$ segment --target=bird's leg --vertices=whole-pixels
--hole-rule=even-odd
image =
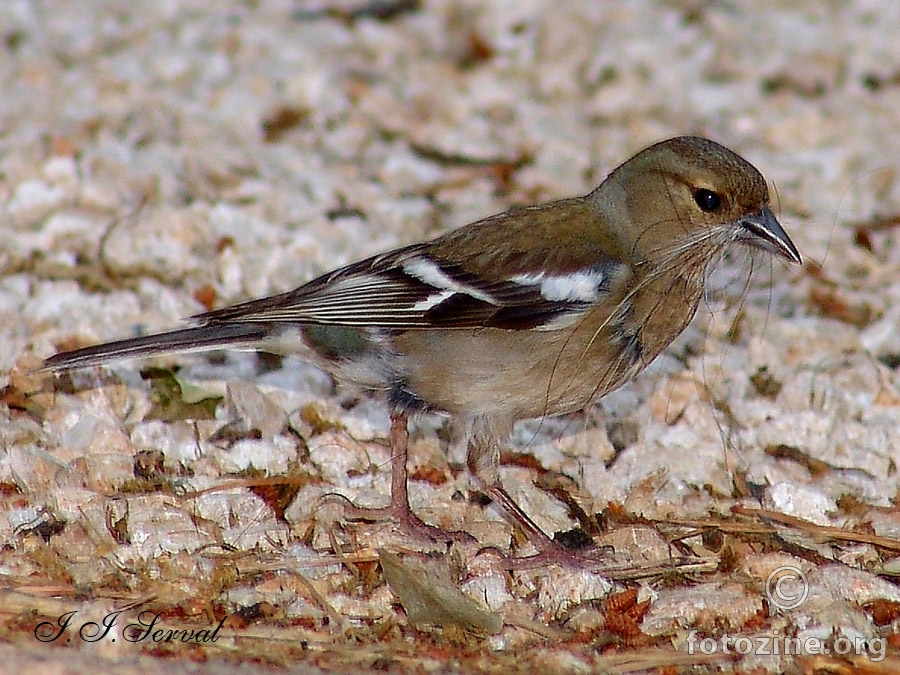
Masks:
[[[598,551],[590,548],[585,551],[577,551],[567,548],[546,534],[522,509],[502,485],[499,474],[500,448],[493,431],[476,422],[470,437],[467,455],[467,467],[482,491],[502,510],[509,521],[523,531],[526,537],[538,550],[537,554],[524,557],[509,557],[504,560],[507,569],[526,569],[554,563],[570,567],[594,569],[602,566],[601,561],[590,554]]]
[[[448,541],[472,541],[472,537],[465,532],[457,531],[448,532],[426,523],[413,513],[410,506],[408,494],[408,474],[407,470],[408,452],[408,413],[395,411],[391,415],[390,443],[391,449],[391,501],[387,507],[377,508],[367,508],[349,504],[345,506],[345,513],[349,519],[373,522],[389,518],[395,520],[403,531],[413,536],[427,540]]]

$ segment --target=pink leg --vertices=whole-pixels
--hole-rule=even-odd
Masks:
[[[394,519],[402,530],[412,536],[427,540],[448,541],[473,541],[472,537],[463,531],[448,532],[426,523],[413,513],[409,504],[407,463],[408,457],[408,415],[403,412],[392,412],[390,437],[391,453],[391,501],[387,507],[377,508],[369,508],[359,507],[348,503],[345,507],[345,513],[349,519],[372,522],[385,519]]]
[[[524,557],[507,557],[503,564],[509,569],[525,569],[554,563],[569,567],[593,569],[603,566],[596,548],[578,551],[567,548],[544,533],[512,498],[502,485],[499,474],[500,448],[496,439],[504,429],[494,429],[484,424],[480,426],[476,423],[469,444],[467,462],[470,471],[481,488],[502,511],[509,521],[523,531],[526,537],[539,551],[536,555]]]
[[[538,549],[539,553],[530,556],[518,557],[507,557],[504,561],[504,566],[508,569],[529,569],[552,564],[581,569],[603,569],[602,553],[596,547],[583,550],[569,549],[550,537],[536,525],[499,483],[491,486],[483,486],[483,490],[502,511],[509,521],[521,529],[530,543]]]

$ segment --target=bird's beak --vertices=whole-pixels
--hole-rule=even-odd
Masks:
[[[753,216],[742,218],[738,223],[742,230],[738,238],[741,242],[779,256],[798,264],[802,262],[800,254],[796,247],[781,226],[768,206],[763,206],[759,213]]]

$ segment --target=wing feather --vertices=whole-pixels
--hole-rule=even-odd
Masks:
[[[202,325],[237,322],[271,324],[316,324],[406,330],[442,328],[474,328],[489,327],[513,330],[534,329],[550,330],[566,325],[569,318],[579,315],[609,294],[612,280],[622,276],[623,265],[612,257],[593,256],[587,264],[551,270],[506,272],[507,268],[513,269],[508,258],[500,264],[476,250],[462,260],[447,260],[446,238],[405,247],[352,264],[322,276],[292,291],[194,316],[192,320]],[[520,252],[523,261],[535,259],[539,252],[530,247]],[[491,226],[496,217],[476,225]],[[533,217],[547,219],[538,209]],[[491,280],[499,272],[504,278]]]

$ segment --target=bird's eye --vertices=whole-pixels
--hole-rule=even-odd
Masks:
[[[705,212],[715,212],[721,205],[721,199],[718,194],[708,189],[701,188],[694,191],[694,200],[701,210]]]

